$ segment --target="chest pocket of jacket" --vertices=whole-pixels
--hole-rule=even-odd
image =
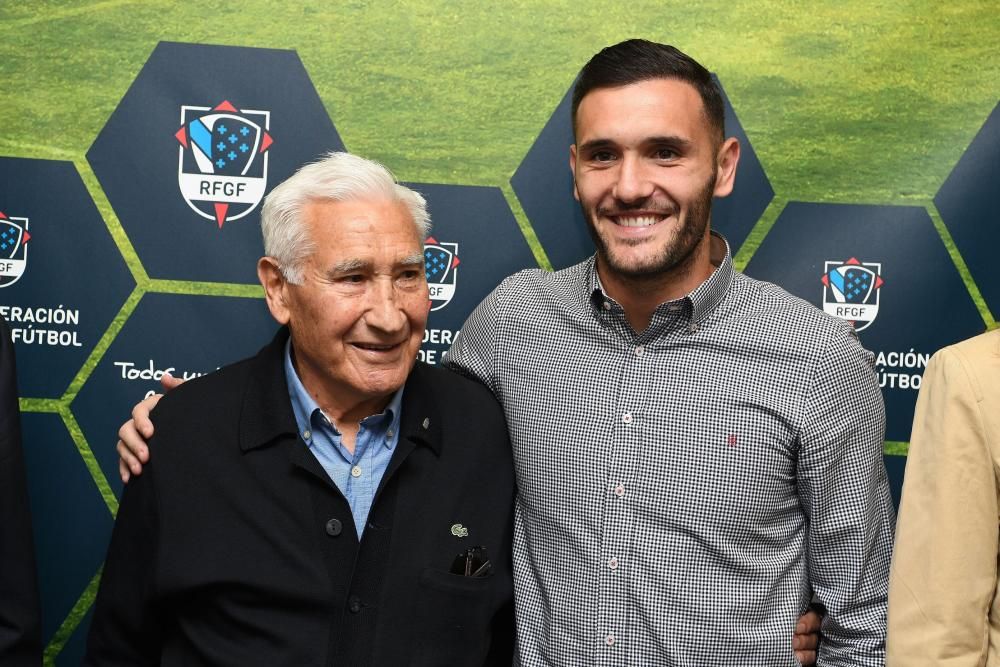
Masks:
[[[493,577],[466,577],[439,570],[428,568],[421,573],[418,590],[419,598],[416,607],[418,616],[415,622],[418,632],[413,667],[444,667],[479,666],[483,664],[489,647],[491,622],[494,611],[496,594]]]

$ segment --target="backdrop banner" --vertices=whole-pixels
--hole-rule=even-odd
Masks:
[[[1000,63],[996,11],[972,0],[925,8],[921,13],[852,1],[775,19],[758,4],[734,0],[725,12],[684,5],[671,6],[667,21],[662,2],[615,7],[577,2],[514,10],[399,3],[303,4],[282,8],[257,0],[225,8],[159,0],[147,3],[22,3],[0,10],[0,48],[7,112],[0,144],[0,313],[11,325],[15,346],[43,611],[46,665],[79,665],[105,551],[123,487],[117,473],[116,431],[134,403],[158,389],[162,374],[194,378],[258,351],[276,330],[256,279],[261,201],[275,185],[328,151],[349,150],[383,162],[428,201],[434,228],[423,249],[431,303],[419,359],[439,364],[471,311],[505,276],[525,268],[560,269],[593,254],[569,170],[571,88],[578,70],[599,48],[635,35],[676,45],[711,67],[724,90],[727,135],[738,137],[742,150],[734,194],[713,203],[712,227],[727,237],[738,269],[772,282],[853,326],[874,358],[887,409],[886,464],[897,504],[914,405],[928,358],[938,349],[993,327],[1000,308],[1000,276],[994,256],[1000,244]]]

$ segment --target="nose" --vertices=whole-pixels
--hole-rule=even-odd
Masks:
[[[375,280],[369,293],[369,303],[365,315],[365,321],[368,326],[385,334],[395,334],[399,332],[405,327],[407,319],[392,279],[388,277]]]
[[[648,176],[640,158],[634,155],[627,154],[622,157],[615,182],[613,187],[612,194],[617,200],[627,203],[632,203],[646,199],[653,194],[654,185]]]

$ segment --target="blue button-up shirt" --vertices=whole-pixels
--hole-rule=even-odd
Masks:
[[[341,434],[304,387],[293,365],[291,357],[291,340],[285,348],[285,371],[288,390],[300,437],[347,500],[351,508],[359,540],[362,535],[380,481],[387,468],[399,438],[400,409],[403,387],[394,394],[384,412],[361,420],[353,454],[344,446]]]

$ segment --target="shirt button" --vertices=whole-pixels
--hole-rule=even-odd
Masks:
[[[615,636],[612,634],[608,634],[605,639],[605,642],[607,646],[612,646],[615,644],[616,640]]]
[[[335,537],[340,535],[342,531],[342,522],[335,518],[328,520],[325,526],[326,533],[331,537]]]
[[[394,432],[391,428],[387,430],[386,435],[386,439],[387,439],[391,440],[394,436]]]
[[[350,612],[356,614],[360,612],[362,605],[360,599],[356,596],[351,596],[348,601],[348,608]]]
[[[688,332],[690,333],[694,333],[698,331],[699,329],[699,325],[695,323],[693,323],[688,326]]]
[[[628,424],[632,423],[633,419],[631,413],[625,412],[622,417],[622,421],[627,424]]]
[[[602,304],[603,309],[607,311],[611,309],[612,307],[610,302],[605,300]]]
[[[307,430],[303,431],[302,436],[304,440],[308,440],[310,439],[312,434],[310,430]]]
[[[617,558],[616,557],[612,557],[608,562],[608,566],[611,570],[615,570],[619,567],[619,562]]]
[[[643,346],[638,346],[634,348],[634,352],[637,357],[639,357],[643,356],[644,352],[645,351]]]
[[[624,485],[620,484],[614,489],[614,493],[617,497],[622,498],[625,494],[625,489]]]
[[[362,469],[358,466],[354,466],[353,468],[352,466],[351,473],[352,477],[356,478],[360,477],[362,473]]]

